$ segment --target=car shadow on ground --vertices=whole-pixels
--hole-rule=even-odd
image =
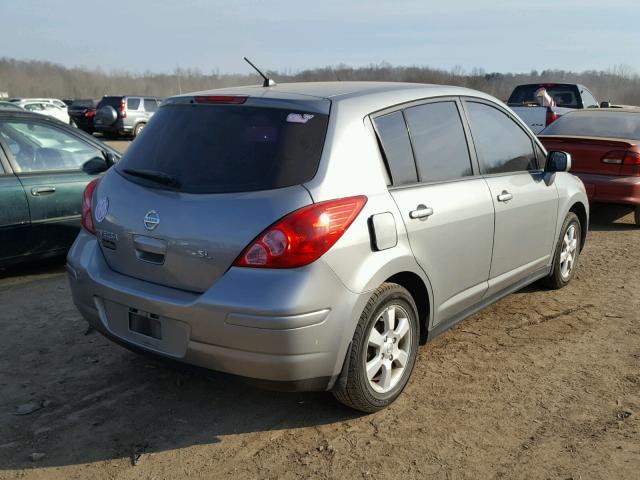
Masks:
[[[589,230],[594,231],[616,231],[635,230],[639,228],[634,224],[633,213],[630,207],[611,205],[591,205]]]
[[[38,261],[29,261],[22,263],[4,267],[0,267],[0,280],[15,278],[29,278],[34,276],[51,275],[64,273],[66,261],[64,257],[56,257]],[[0,289],[2,285],[0,282]]]
[[[198,445],[218,444],[227,436],[273,431],[272,437],[280,431],[345,421],[362,415],[337,403],[328,392],[290,393],[257,389],[234,377],[216,372],[205,372],[187,367],[170,366],[127,352],[116,352],[119,361],[106,363],[92,382],[92,388],[74,387],[78,379],[67,378],[59,379],[64,388],[54,387],[53,395],[46,395],[36,400],[48,403],[46,407],[27,416],[14,416],[12,430],[19,428],[23,434],[17,449],[20,453],[0,461],[0,470],[35,466],[28,456],[33,452],[41,452],[47,455],[37,463],[37,467],[53,467],[118,459],[135,464],[137,456],[182,449]],[[106,350],[120,348],[112,344]]]

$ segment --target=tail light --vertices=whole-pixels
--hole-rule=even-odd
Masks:
[[[552,123],[556,120],[557,120],[558,116],[555,111],[554,112],[551,108],[547,108],[545,123],[546,127]]]
[[[89,110],[85,112],[84,116],[88,118],[91,118],[95,116],[95,111]]]
[[[124,98],[120,100],[119,109],[119,113],[121,118],[126,118],[126,111],[125,100]]]
[[[84,191],[82,199],[82,206],[81,210],[82,214],[82,226],[89,232],[95,236],[96,232],[93,222],[92,215],[92,201],[93,193],[100,179],[95,179],[88,183]]]
[[[607,164],[622,165],[619,171],[619,175],[636,176],[640,176],[640,153],[632,151],[618,150],[608,152],[602,157],[601,162]]]
[[[355,196],[312,204],[290,213],[268,228],[249,244],[234,262],[234,266],[243,267],[268,268],[293,268],[303,266],[314,262],[335,244],[355,219],[367,202],[367,196]]]
[[[602,157],[601,162],[607,164],[615,164],[622,165],[627,153],[627,152],[623,150],[616,151],[609,151]]]

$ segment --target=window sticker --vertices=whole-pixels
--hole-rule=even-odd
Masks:
[[[287,115],[286,121],[289,123],[300,123],[305,124],[315,116],[312,114],[307,114],[291,113]]]

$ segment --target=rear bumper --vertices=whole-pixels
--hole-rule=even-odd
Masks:
[[[578,173],[576,175],[583,181],[590,202],[597,203],[609,203],[636,206],[640,206],[640,177],[615,176]]]
[[[89,323],[107,336],[123,344],[197,366],[267,382],[281,383],[284,389],[330,389],[340,371],[353,333],[354,322],[367,299],[348,290],[325,263],[320,261],[309,266],[293,270],[271,270],[232,268],[205,293],[195,294],[154,284],[116,273],[107,265],[94,237],[82,231],[68,254],[69,277],[74,303]],[[129,314],[132,309],[156,315],[162,326],[162,339],[157,339],[129,330]]]
[[[95,122],[93,127],[96,132],[109,133],[114,133],[121,134],[130,133],[133,131],[133,127],[124,125],[118,122],[114,124],[109,126],[101,125],[96,125]]]

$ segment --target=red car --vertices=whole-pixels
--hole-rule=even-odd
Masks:
[[[539,138],[548,151],[557,150],[569,152],[572,157],[571,172],[580,177],[585,185],[590,202],[626,205],[632,208],[635,214],[635,224],[640,227],[640,109],[585,109],[566,114],[540,132]]]

